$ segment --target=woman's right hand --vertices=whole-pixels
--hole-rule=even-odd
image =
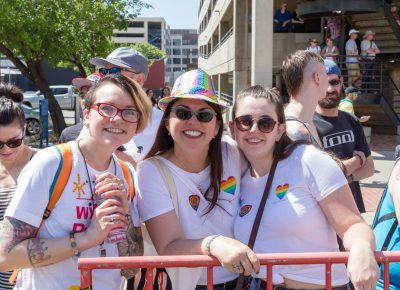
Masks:
[[[234,239],[227,237],[222,236],[218,236],[212,240],[209,246],[210,253],[220,261],[222,265],[232,272],[239,274],[243,273],[247,276],[254,272],[258,273],[260,268],[260,263],[255,253],[246,245]]]
[[[125,213],[121,206],[121,202],[115,199],[107,199],[99,205],[95,210],[90,224],[86,232],[87,238],[93,242],[93,246],[97,246],[105,240],[108,234],[113,228],[118,227],[124,227],[126,220]]]

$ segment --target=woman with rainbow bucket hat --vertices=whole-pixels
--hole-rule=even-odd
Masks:
[[[217,267],[213,269],[214,289],[234,289],[238,274],[243,273],[247,275],[254,271],[259,272],[259,263],[254,253],[245,245],[233,239],[233,225],[235,216],[239,208],[240,178],[241,177],[240,154],[232,139],[223,138],[223,124],[222,113],[228,108],[219,102],[209,75],[200,68],[185,73],[176,80],[171,95],[160,100],[158,105],[164,112],[154,144],[144,161],[139,162],[137,170],[138,206],[141,219],[146,225],[157,252],[161,255],[189,255],[206,254],[215,256],[225,268]],[[190,269],[186,268],[166,269],[172,281],[172,289],[207,289],[207,276],[205,268]],[[160,163],[171,174],[172,186],[160,172]],[[172,193],[174,186],[176,193]]]

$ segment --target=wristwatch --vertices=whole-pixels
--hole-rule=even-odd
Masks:
[[[354,178],[353,174],[350,174],[347,178],[349,184],[353,182],[354,180]]]

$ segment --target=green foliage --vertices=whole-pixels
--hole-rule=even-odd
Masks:
[[[147,59],[151,60],[158,59],[162,58],[166,56],[165,52],[161,50],[155,46],[146,42],[141,42],[143,43],[137,43],[130,46],[135,49],[144,55]]]
[[[127,29],[128,20],[137,16],[142,8],[150,6],[139,0],[17,0],[0,0],[0,6],[3,10],[0,14],[0,43],[12,51],[16,56],[21,57],[26,61],[47,59],[53,65],[70,62],[75,65],[87,65],[90,58],[109,54],[112,49],[111,37],[113,36],[113,29]]]

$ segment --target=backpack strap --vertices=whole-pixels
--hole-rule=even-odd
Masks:
[[[56,145],[54,146],[61,160],[58,167],[49,191],[49,201],[43,215],[42,223],[49,217],[56,204],[60,198],[62,193],[64,190],[67,183],[69,179],[72,168],[72,151],[71,146],[67,143]]]
[[[133,186],[134,177],[132,172],[124,161],[117,159],[122,170],[124,177],[124,178],[128,185],[128,192],[130,200],[132,201],[135,195],[134,184]]]
[[[38,236],[40,229],[45,221],[50,215],[56,204],[60,198],[62,194],[69,179],[72,168],[72,151],[71,146],[67,143],[59,144],[54,146],[60,158],[60,162],[55,175],[53,181],[49,190],[49,201],[43,215],[42,220],[40,224],[36,233],[36,236]],[[20,269],[15,269],[9,278],[9,282],[11,285],[15,285]]]

